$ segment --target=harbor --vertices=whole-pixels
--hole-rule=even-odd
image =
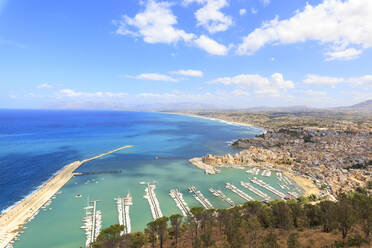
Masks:
[[[259,179],[258,180],[255,176],[254,178],[250,180],[251,182],[256,184],[264,188],[278,196],[282,199],[284,199],[288,196],[278,190],[274,188],[268,184]]]
[[[204,196],[201,192],[197,190],[195,186],[193,186],[189,188],[189,192],[193,194],[194,198],[206,209],[212,209],[214,208],[212,204],[210,203],[208,199],[204,197]]]
[[[18,233],[22,230],[22,226],[39,211],[39,209],[43,206],[73,177],[74,171],[78,169],[83,164],[93,160],[98,159],[118,151],[132,147],[133,146],[124,146],[103,154],[81,161],[76,161],[69,164],[62,168],[59,172],[46,182],[37,190],[14,206],[9,210],[0,216],[0,248],[6,247],[11,241],[17,237]]]
[[[85,209],[85,216],[82,220],[84,225],[80,227],[85,231],[86,239],[85,246],[88,248],[90,247],[92,243],[96,240],[101,230],[102,226],[102,215],[100,210],[97,210],[97,204],[98,200],[93,200],[95,201],[88,202],[88,203],[87,207],[83,208]],[[92,203],[93,205],[90,204]]]
[[[130,206],[134,204],[133,203],[132,197],[129,192],[126,197],[123,198],[119,197],[115,199],[117,204],[118,218],[119,224],[123,226],[124,226],[124,230],[120,233],[122,235],[131,233],[131,227],[130,210]]]
[[[210,188],[209,191],[215,196],[219,198],[227,203],[232,206],[235,206],[234,202],[229,198],[220,190],[216,190],[212,188]]]
[[[263,198],[264,200],[268,201],[272,200],[271,199],[268,195],[264,193],[247,182],[242,182],[242,181],[240,182],[242,186],[248,189],[257,195]]]
[[[148,201],[153,219],[155,220],[159,218],[163,217],[162,211],[161,211],[159,202],[156,196],[155,191],[156,186],[155,185],[156,182],[140,182],[140,184],[144,184],[146,185],[144,198],[148,200]]]
[[[171,189],[169,194],[175,202],[177,206],[180,210],[182,212],[183,216],[190,216],[191,214],[190,209],[183,197],[183,194],[177,189]]]
[[[245,200],[248,201],[253,201],[255,200],[246,193],[241,190],[234,185],[229,183],[226,183],[226,188],[231,190],[231,191],[235,193]]]

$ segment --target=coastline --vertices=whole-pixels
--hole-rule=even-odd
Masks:
[[[73,172],[83,164],[92,160],[100,158],[121,150],[132,147],[133,146],[124,146],[108,152],[82,161],[75,161],[65,166],[57,172],[48,180],[37,189],[13,206],[0,216],[0,248],[5,248],[18,234],[22,229],[24,224],[28,222],[32,217],[36,215],[41,207],[54,195],[73,177]]]
[[[253,125],[253,124],[244,123],[231,121],[227,121],[222,119],[215,118],[202,116],[191,114],[184,113],[178,112],[159,112],[157,113],[170,114],[184,116],[209,120],[213,121],[217,121],[222,123],[230,125],[237,126],[247,127],[259,130],[263,131],[261,132],[266,132],[266,129],[262,127],[258,127]]]
[[[293,172],[288,171],[283,169],[279,167],[280,168],[273,168],[273,169],[282,171],[284,175],[293,180],[299,186],[305,191],[303,195],[308,196],[313,194],[319,197],[320,193],[320,190],[311,180],[301,176],[297,175]],[[183,113],[161,112],[168,114],[173,114],[185,116],[210,120],[214,121],[218,121],[226,124],[254,128],[260,130],[265,133],[267,133],[265,129],[261,127],[257,127],[250,124],[228,121],[220,119],[209,117],[200,116],[191,114]],[[201,158],[192,158],[188,160],[191,164],[200,169],[205,171],[206,174],[210,174],[212,175],[216,174],[215,167],[202,162]],[[223,168],[223,166],[220,167]]]
[[[305,191],[304,195],[307,196],[314,195],[318,196],[320,195],[320,191],[318,187],[309,179],[298,175],[295,175],[294,173],[286,171],[285,173],[283,170],[283,175],[291,179]]]

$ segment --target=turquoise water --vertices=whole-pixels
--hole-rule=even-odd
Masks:
[[[87,200],[99,200],[97,208],[102,211],[103,228],[118,222],[115,197],[124,196],[130,191],[133,198],[131,213],[132,231],[141,231],[152,218],[148,202],[143,198],[145,186],[138,183],[142,181],[156,181],[156,192],[162,212],[166,216],[176,213],[181,213],[169,195],[169,189],[177,188],[182,192],[187,203],[191,207],[200,205],[186,189],[194,184],[208,198],[215,208],[227,208],[229,205],[211,194],[208,189],[212,187],[220,189],[237,204],[244,203],[243,199],[229,190],[225,189],[225,183],[230,182],[257,200],[261,199],[240,185],[240,181],[247,181],[254,176],[238,169],[222,169],[219,175],[207,175],[187,162],[189,158],[209,153],[220,154],[239,151],[228,146],[227,141],[242,137],[247,137],[260,133],[258,129],[230,125],[220,122],[183,116],[153,113],[117,112],[67,112],[38,113],[39,119],[28,129],[24,127],[2,135],[7,137],[9,145],[1,154],[0,161],[11,161],[20,148],[24,149],[22,154],[35,172],[25,172],[34,175],[42,174],[41,179],[23,183],[20,185],[31,185],[26,193],[30,192],[49,176],[68,162],[89,157],[124,145],[133,144],[134,148],[124,150],[101,159],[84,164],[78,171],[122,170],[122,174],[109,174],[78,176],[68,182],[46,210],[41,210],[33,220],[25,225],[26,229],[14,246],[15,248],[34,247],[46,248],[53,247],[68,248],[84,246],[85,240],[84,231],[80,229]],[[281,191],[274,172],[271,177],[255,176],[269,183]],[[255,186],[273,198],[277,197],[259,186]],[[14,164],[21,167],[21,162],[15,160]],[[0,197],[6,197],[6,193],[0,192]],[[78,194],[82,194],[82,198],[74,198]],[[18,185],[14,180],[11,185]],[[155,160],[156,155],[161,159]],[[13,202],[19,198],[14,197]],[[9,164],[8,168],[14,169]]]

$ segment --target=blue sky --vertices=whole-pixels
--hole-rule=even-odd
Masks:
[[[143,0],[110,0],[102,1],[74,0],[56,1],[34,0],[0,0],[0,108],[80,108],[117,109],[138,106],[151,106],[189,104],[234,108],[246,108],[260,106],[275,106],[306,105],[314,107],[328,107],[348,105],[372,98],[372,0],[295,0],[181,0],[177,1]]]

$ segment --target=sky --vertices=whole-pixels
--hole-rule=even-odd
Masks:
[[[196,108],[241,108],[304,105],[311,107],[330,107],[351,105],[372,98],[372,0],[366,0],[160,0],[70,0],[58,1],[36,0],[0,0],[0,108],[113,109],[192,106]]]

